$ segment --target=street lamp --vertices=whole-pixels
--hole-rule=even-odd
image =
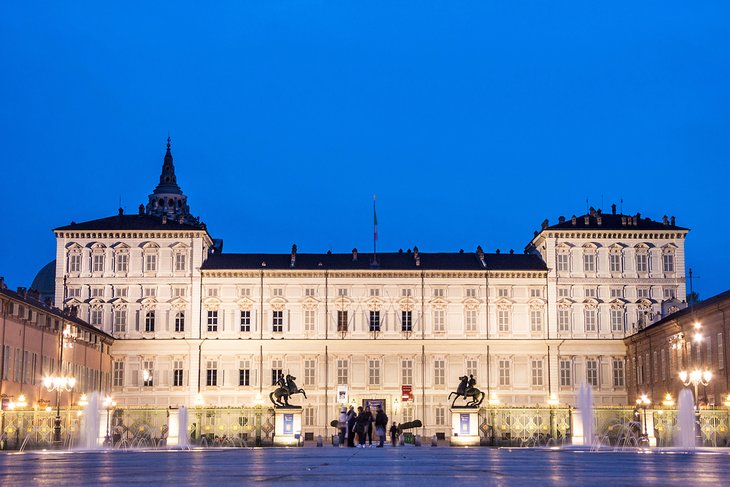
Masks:
[[[636,401],[637,407],[643,408],[643,437],[648,439],[647,426],[647,422],[646,411],[647,407],[651,404],[651,401],[646,394],[642,394]]]
[[[685,386],[693,385],[694,389],[695,405],[698,406],[698,389],[699,385],[707,386],[711,380],[713,375],[711,371],[707,369],[703,370],[695,369],[690,372],[682,370],[679,374],[679,378]]]
[[[72,377],[58,376],[48,376],[43,379],[43,384],[49,392],[56,391],[56,417],[54,421],[54,442],[61,443],[61,427],[60,404],[60,395],[62,391],[70,392],[75,387],[76,379]]]
[[[106,435],[104,441],[104,446],[113,446],[111,437],[110,432],[110,414],[111,410],[115,408],[116,402],[112,400],[112,397],[107,395],[103,401],[103,405],[107,412],[106,419]]]

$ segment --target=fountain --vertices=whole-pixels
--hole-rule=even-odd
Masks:
[[[180,406],[178,413],[178,444],[180,448],[185,449],[190,449],[190,438],[188,430],[188,412],[186,406]]]
[[[581,415],[583,432],[583,445],[590,447],[595,445],[593,428],[595,423],[592,399],[592,391],[591,386],[586,383],[580,385],[577,398],[577,407]]]
[[[678,398],[677,435],[674,442],[675,446],[683,448],[692,449],[696,447],[695,430],[695,420],[694,399],[692,391],[686,387],[680,393]]]
[[[101,419],[100,410],[100,397],[97,392],[93,392],[88,397],[88,404],[85,406],[81,420],[81,434],[79,447],[83,449],[90,450],[100,449],[100,423]]]

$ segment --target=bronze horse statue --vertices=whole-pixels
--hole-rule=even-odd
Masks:
[[[275,407],[294,407],[289,404],[289,397],[295,394],[303,394],[305,398],[307,397],[304,389],[299,389],[294,381],[297,378],[287,373],[286,377],[280,377],[277,382],[277,389],[271,392],[269,396]]]
[[[465,407],[476,407],[480,406],[485,397],[485,393],[475,387],[476,381],[472,375],[468,376],[460,376],[460,383],[456,391],[449,394],[448,399],[451,399],[452,394],[456,396],[452,403],[452,408],[455,407],[455,403],[458,398],[461,397],[468,401]],[[473,400],[469,400],[470,397]]]

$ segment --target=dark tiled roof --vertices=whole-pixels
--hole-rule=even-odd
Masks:
[[[661,221],[655,221],[648,218],[640,217],[637,220],[636,215],[608,214],[602,214],[594,213],[592,214],[577,216],[575,226],[572,222],[572,216],[566,218],[564,222],[548,226],[547,229],[556,230],[596,229],[609,230],[689,230],[686,228],[677,226],[670,223],[665,224]],[[601,219],[601,226],[598,225],[598,219],[599,215]],[[586,226],[585,219],[586,216],[590,217]]]
[[[78,223],[73,222],[69,225],[56,228],[55,231],[78,230],[96,230],[100,231],[111,230],[204,230],[204,227],[184,223],[182,224],[169,220],[164,225],[160,218],[148,215],[129,215],[124,214]]]
[[[30,306],[41,309],[45,312],[58,318],[70,322],[72,322],[82,327],[99,334],[110,340],[115,340],[112,336],[102,330],[75,316],[68,314],[53,306],[50,306],[34,298],[28,293],[22,294],[6,288],[0,288],[0,293],[10,298],[24,303]]]
[[[483,270],[484,268],[475,253],[420,253],[420,266],[416,266],[416,261],[413,253],[377,253],[378,267],[371,266],[372,254],[360,253],[355,262],[351,253],[341,254],[296,254],[295,267],[291,268],[291,254],[247,254],[225,253],[209,256],[201,269],[206,270],[262,269],[262,262],[266,262],[266,269],[297,269],[310,270],[314,269],[355,270],[379,269],[384,270]],[[492,270],[514,270],[547,271],[546,266],[539,256],[531,254],[485,254],[486,268]]]
[[[696,303],[691,307],[689,306],[667,316],[649,325],[637,333],[641,333],[666,323],[680,319],[689,315],[700,311],[707,307],[710,307],[727,300],[730,300],[730,290],[728,290],[704,300]]]

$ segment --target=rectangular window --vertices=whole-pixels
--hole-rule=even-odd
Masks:
[[[218,293],[218,288],[212,287],[208,288],[207,289],[207,296],[210,297],[218,297],[219,291]]]
[[[663,290],[664,299],[666,300],[670,300],[675,298],[676,296],[676,292],[675,288],[666,288],[666,286]]]
[[[501,308],[497,310],[498,318],[498,332],[508,332],[510,328],[510,309],[506,308]]]
[[[465,312],[465,331],[468,332],[472,332],[472,333],[477,331],[477,318],[478,314],[476,309],[467,309]]]
[[[127,287],[115,286],[117,287],[113,287],[113,291],[114,297],[121,297],[125,298],[128,297],[128,289]]]
[[[565,272],[569,271],[569,254],[565,253],[560,253],[558,254],[557,255],[557,270]]]
[[[281,360],[272,360],[271,379],[271,384],[276,385],[279,380],[284,377],[283,370],[283,364]]]
[[[152,387],[154,384],[154,365],[153,361],[149,360],[142,362],[143,368],[142,372],[143,384],[144,387]]]
[[[102,287],[92,287],[91,290],[91,297],[98,297],[103,298],[104,296],[104,288]]]
[[[439,406],[434,409],[435,413],[435,424],[439,426],[444,426],[445,424],[445,407]]]
[[[403,359],[402,362],[402,378],[401,385],[413,385],[413,360],[409,359]]]
[[[498,297],[502,297],[509,298],[510,296],[510,289],[508,288],[498,288]]]
[[[217,361],[209,360],[206,366],[206,386],[211,387],[218,387],[218,378]]]
[[[659,372],[658,367],[658,354],[656,350],[654,350],[652,356],[652,376],[654,380],[655,383],[658,382],[659,375],[658,372]]]
[[[570,332],[571,328],[570,317],[570,309],[558,309],[558,332]]]
[[[80,298],[81,296],[81,288],[77,287],[69,287],[67,290],[67,294],[69,298],[74,297]]]
[[[239,386],[245,387],[246,386],[250,386],[250,369],[248,368],[239,368]]]
[[[183,360],[175,360],[173,363],[173,386],[180,387],[184,386],[184,379]]]
[[[304,362],[304,386],[315,386],[315,359],[305,359]]]
[[[68,267],[70,273],[80,273],[81,265],[81,254],[69,254],[69,263]]]
[[[376,310],[371,310],[369,313],[369,331],[374,332],[380,332],[380,311]]]
[[[337,332],[348,332],[348,312],[345,310],[337,310]]]
[[[348,290],[345,288],[340,288],[336,290],[339,297],[340,296],[344,297],[348,296]]]
[[[724,345],[723,337],[723,333],[718,333],[717,336],[718,344],[717,348],[718,356],[718,370],[724,370],[725,366]]]
[[[186,255],[183,253],[176,253],[175,256],[175,271],[185,271],[186,269]]]
[[[433,289],[433,297],[444,297],[444,289]]]
[[[622,273],[622,259],[620,254],[616,253],[610,253],[609,256],[609,260],[610,272],[615,273]]]
[[[622,333],[624,330],[624,309],[611,309],[610,311],[611,327],[611,331],[615,333]]]
[[[251,332],[251,314],[250,310],[240,310],[240,332]]]
[[[664,272],[667,273],[673,273],[674,271],[674,255],[669,253],[663,255],[663,264]]]
[[[640,253],[636,255],[636,268],[637,272],[644,273],[648,272],[648,255],[645,253]]]
[[[498,364],[499,376],[499,386],[510,386],[510,361],[505,359],[500,359]]]
[[[403,332],[412,332],[412,311],[408,310],[403,310],[401,314],[401,324]]]
[[[478,296],[477,289],[475,288],[467,288],[466,291],[466,297],[472,298],[476,298]]]
[[[123,273],[128,272],[129,256],[126,252],[124,253],[120,253],[116,255],[116,272]]]
[[[369,288],[369,295],[372,297],[376,297],[380,296],[380,290],[375,288],[371,288],[370,290]]]
[[[466,374],[468,376],[478,376],[477,371],[478,367],[478,363],[476,359],[467,359],[465,364]]]
[[[542,295],[541,289],[537,288],[531,288],[530,291],[530,297],[533,298],[540,298]]]
[[[180,333],[184,332],[185,326],[185,317],[184,312],[177,312],[175,316],[174,329],[175,332]]]
[[[531,309],[530,312],[530,330],[534,333],[542,331],[542,318],[543,314],[542,310],[538,309]]]
[[[100,308],[92,308],[90,314],[90,324],[98,327],[102,325],[103,319],[103,310]]]
[[[570,288],[568,287],[558,287],[557,292],[558,299],[559,298],[569,298],[570,296]]]
[[[308,406],[304,408],[304,426],[314,426],[315,420],[315,412],[314,407]]]
[[[585,318],[585,332],[594,332],[597,330],[596,313],[596,309],[586,309],[584,314]]]
[[[543,387],[543,360],[531,360],[531,382],[532,386],[537,387]]]
[[[660,361],[661,379],[662,381],[666,381],[667,376],[666,361],[666,353],[665,349],[662,348],[660,351]]]
[[[572,387],[572,361],[570,360],[561,359],[559,367],[560,379],[560,387]]]
[[[276,297],[282,297],[283,295],[283,288],[275,288],[273,289],[272,290],[272,295]]]
[[[207,313],[207,332],[218,332],[218,310],[208,310]]]
[[[304,309],[304,332],[311,333],[315,331],[315,309]]]
[[[113,361],[113,387],[124,387],[124,361]]]
[[[348,360],[344,359],[338,359],[336,364],[337,368],[337,385],[348,385]]]
[[[613,298],[622,298],[623,296],[623,292],[622,288],[611,288],[610,291],[610,297]]]
[[[596,270],[596,265],[595,254],[593,253],[585,253],[583,257],[584,265],[584,272],[595,272]]]
[[[102,254],[94,254],[92,257],[92,272],[96,273],[100,273],[104,271],[104,255]]]
[[[313,288],[305,288],[304,293],[305,296],[310,297],[314,297],[315,295],[315,289]]]
[[[155,331],[155,312],[153,311],[148,311],[145,316],[145,332],[150,332],[150,333]]]
[[[640,298],[650,298],[650,292],[649,288],[637,288],[637,297]]]
[[[433,331],[437,333],[441,333],[445,331],[445,310],[438,309],[433,311]]]
[[[624,387],[625,382],[624,379],[624,359],[613,359],[612,365],[613,375],[613,387]]]
[[[438,359],[434,361],[434,386],[441,386],[445,385],[445,361],[442,359]]]
[[[370,386],[380,386],[380,360],[374,359],[370,359],[368,364],[369,368],[369,378],[368,382]]]
[[[283,332],[283,310],[274,310],[272,313],[272,331],[280,333]]]
[[[145,272],[155,272],[157,269],[157,255],[155,254],[145,254],[145,269],[144,267]]]
[[[598,368],[598,364],[597,360],[590,359],[586,361],[586,380],[589,385],[596,387],[599,385]]]
[[[146,297],[156,297],[157,293],[156,292],[157,288],[155,287],[144,287],[143,290],[143,296]]]
[[[401,289],[401,296],[404,297],[410,297],[412,294],[412,290],[410,289]]]

